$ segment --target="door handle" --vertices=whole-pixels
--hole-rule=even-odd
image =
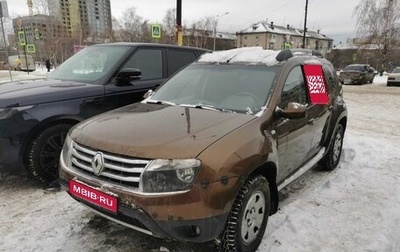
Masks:
[[[307,124],[314,125],[314,120],[315,122],[314,118],[311,119],[307,122],[309,123]]]

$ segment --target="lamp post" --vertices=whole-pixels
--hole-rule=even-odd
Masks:
[[[227,12],[221,15],[217,15],[214,25],[214,31],[213,46],[213,51],[215,51],[216,45],[216,30],[219,19],[224,16],[229,14],[229,12]]]

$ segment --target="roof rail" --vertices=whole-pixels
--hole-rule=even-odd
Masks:
[[[282,49],[276,57],[276,60],[280,62],[287,60],[295,56],[306,56],[304,55],[312,56],[323,57],[321,53],[320,52],[309,49],[284,49],[283,51]]]

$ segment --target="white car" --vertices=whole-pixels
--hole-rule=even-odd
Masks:
[[[400,67],[395,67],[391,73],[389,73],[387,81],[387,86],[400,86]]]

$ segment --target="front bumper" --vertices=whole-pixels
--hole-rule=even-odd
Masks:
[[[195,242],[205,242],[213,240],[223,231],[229,212],[229,206],[232,204],[235,197],[235,190],[239,181],[236,179],[230,179],[228,184],[218,183],[209,184],[207,188],[203,188],[200,186],[194,186],[190,191],[178,194],[167,194],[143,195],[121,188],[111,186],[96,180],[95,176],[89,179],[64,168],[60,161],[60,183],[63,189],[67,191],[73,198],[87,206],[99,214],[113,221],[144,233],[162,238],[168,238],[182,241]],[[69,180],[75,180],[94,188],[106,188],[107,192],[111,193],[118,198],[118,212],[114,213],[100,207],[91,203],[76,197],[69,192]]]

